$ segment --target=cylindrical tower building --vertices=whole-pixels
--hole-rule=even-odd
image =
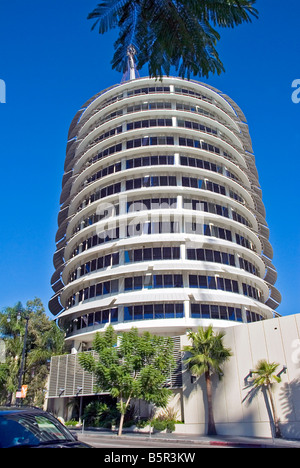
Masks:
[[[54,262],[55,272],[52,278],[52,286],[55,293],[49,303],[50,312],[59,316],[60,324],[66,329],[66,339],[75,349],[84,342],[89,346],[95,333],[111,322],[117,331],[129,330],[133,325],[139,329],[172,336],[183,334],[187,330],[211,324],[220,328],[236,324],[272,318],[281,299],[274,285],[277,274],[272,262],[272,252],[255,162],[245,116],[232,99],[206,84],[166,76],[161,82],[148,78],[135,79],[107,89],[90,99],[76,115],[70,127],[62,186]]]

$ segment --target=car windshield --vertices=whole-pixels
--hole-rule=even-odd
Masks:
[[[74,441],[71,435],[60,423],[53,420],[42,414],[26,413],[18,412],[7,414],[0,414],[0,448],[23,447],[31,447],[69,441]]]

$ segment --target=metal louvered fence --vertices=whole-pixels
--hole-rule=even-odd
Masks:
[[[94,395],[96,382],[94,375],[84,370],[81,366],[77,354],[68,354],[70,355],[53,356],[51,361],[48,398],[67,397],[83,396]],[[167,384],[171,388],[178,388],[182,387],[182,366],[180,342],[180,337],[173,337],[174,347],[173,351],[176,364],[174,369]],[[95,356],[97,355],[94,351],[88,351]]]

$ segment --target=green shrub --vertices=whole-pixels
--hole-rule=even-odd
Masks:
[[[178,416],[177,411],[176,411],[172,408],[166,408],[163,412],[157,415],[157,416],[152,422],[153,427],[157,430],[160,431],[167,429],[167,431],[172,432],[175,430],[175,424],[177,421]]]
[[[77,426],[75,425],[79,424],[79,422],[73,419],[72,420],[66,421],[65,424],[67,426]]]
[[[163,420],[162,420],[157,419],[157,418],[152,421],[152,426],[158,431],[162,431],[166,429],[167,427],[167,421]]]
[[[139,428],[144,428],[149,424],[150,424],[149,420],[147,419],[140,419],[136,422],[136,426]]]

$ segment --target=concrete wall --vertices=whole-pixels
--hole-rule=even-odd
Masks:
[[[268,437],[272,435],[270,423],[270,409],[262,392],[255,391],[251,385],[251,379],[246,379],[250,369],[254,369],[260,359],[265,359],[270,362],[279,363],[278,372],[282,370],[283,365],[287,366],[286,373],[281,374],[282,382],[274,385],[274,398],[283,436],[300,439],[300,314],[226,328],[224,342],[225,346],[231,348],[233,355],[224,367],[224,377],[220,383],[217,377],[213,379],[213,389],[214,415],[218,434],[245,435],[263,437]],[[197,379],[196,383],[191,383],[191,375],[184,367],[183,378],[183,413],[185,425],[178,428],[181,432],[204,434],[206,430],[206,405],[204,376]],[[187,337],[182,335],[181,340],[182,346],[188,343]]]

